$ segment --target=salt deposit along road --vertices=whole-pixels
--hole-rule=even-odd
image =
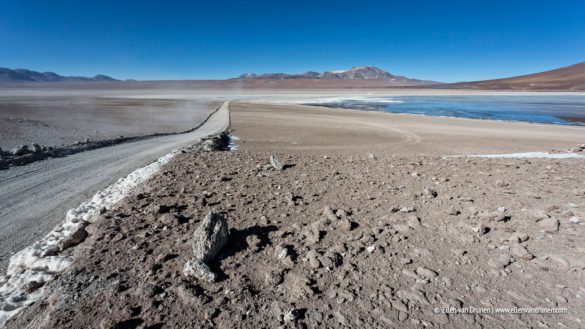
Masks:
[[[98,149],[60,158],[54,158],[20,167],[16,167],[0,172],[0,272],[5,272],[11,254],[24,248],[45,235],[65,218],[66,212],[91,196],[98,191],[110,185],[120,178],[172,151],[192,144],[198,139],[225,131],[229,125],[229,102],[226,102],[195,130],[188,133],[158,137]]]

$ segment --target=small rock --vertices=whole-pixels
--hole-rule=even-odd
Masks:
[[[504,221],[509,218],[508,217],[505,212],[495,210],[497,211],[486,211],[479,213],[479,218],[486,221]]]
[[[570,265],[568,261],[563,257],[558,255],[549,255],[547,258],[548,260],[556,269],[565,271],[569,269]]]
[[[212,272],[208,265],[200,260],[193,259],[195,260],[189,261],[185,264],[183,270],[183,274],[187,277],[194,277],[201,280],[209,282],[215,282],[216,278],[216,273]]]
[[[473,231],[479,235],[484,235],[488,233],[490,228],[483,224],[480,224],[472,228]]]
[[[419,267],[416,269],[416,273],[420,276],[422,276],[428,279],[431,279],[436,277],[437,275],[438,274],[434,271],[424,267]]]
[[[455,308],[459,308],[463,307],[463,302],[461,300],[454,298],[450,298],[448,302],[450,306],[454,307]]]
[[[331,251],[329,251],[324,255],[320,257],[319,256],[319,260],[324,267],[329,268],[334,268],[340,266],[342,263],[342,257],[339,253]]]
[[[211,320],[215,318],[220,312],[221,311],[217,308],[209,308],[205,310],[204,317],[207,320]]]
[[[529,217],[530,216],[536,222],[549,218],[548,214],[544,210],[540,209],[533,209],[531,210],[526,210]],[[556,209],[546,209],[549,211],[553,211]]]
[[[453,249],[452,251],[455,256],[460,257],[464,256],[464,255],[468,252],[462,249]]]
[[[335,213],[336,216],[341,219],[347,218],[349,215],[348,211],[347,211],[343,209],[338,209]]]
[[[314,250],[310,250],[305,257],[305,261],[308,263],[311,268],[319,268],[321,265],[320,261],[318,259],[318,255],[316,251]]]
[[[412,291],[401,290],[397,291],[396,296],[402,299],[403,300],[412,301],[422,305],[429,305],[430,303],[429,301],[423,292],[415,290]]]
[[[222,148],[222,141],[220,137],[216,136],[211,138],[205,139],[202,143],[202,149],[207,152],[211,152],[220,151]]]
[[[338,311],[334,313],[335,317],[339,323],[343,326],[347,325],[347,321],[346,317],[340,312]]]
[[[145,292],[148,297],[153,297],[160,294],[164,293],[164,289],[158,284],[149,284],[144,288]]]
[[[445,212],[447,214],[452,216],[456,216],[456,215],[460,214],[460,211],[453,207],[449,207]]]
[[[421,226],[420,219],[417,217],[413,215],[409,215],[408,219],[407,220],[407,225],[412,228],[417,228]]]
[[[347,218],[339,220],[338,225],[339,228],[344,231],[351,231],[353,226],[351,221],[348,219]]]
[[[26,154],[30,152],[28,146],[29,145],[19,145],[11,151],[12,155],[14,155],[18,156]]]
[[[423,191],[423,195],[429,198],[433,198],[437,197],[438,193],[433,189],[429,188],[425,188]]]
[[[163,225],[168,226],[173,226],[179,224],[179,220],[178,219],[174,214],[170,213],[163,213],[159,218],[159,220]]]
[[[289,250],[287,246],[280,244],[275,247],[274,256],[276,259],[283,260],[289,255]]]
[[[70,235],[66,237],[61,241],[59,246],[61,250],[64,250],[73,246],[77,245],[82,242],[87,238],[88,234],[88,233],[85,229],[85,225],[79,225]]]
[[[514,232],[508,239],[508,241],[517,243],[521,243],[527,241],[529,237],[528,236],[526,233],[520,232]]]
[[[37,290],[43,286],[45,282],[41,279],[39,280],[33,280],[26,283],[25,288],[26,292],[31,293]]]
[[[295,321],[299,319],[300,313],[297,309],[293,308],[289,308],[291,309],[286,310],[283,317],[284,322],[287,323]]]
[[[261,240],[259,239],[257,235],[250,235],[246,237],[246,242],[249,247],[254,251],[260,250],[259,249],[261,244]]]
[[[313,245],[319,243],[321,239],[321,233],[319,229],[319,224],[320,223],[316,222],[311,225],[305,228],[302,233],[305,238],[307,245]]]
[[[408,312],[408,308],[406,304],[399,300],[392,300],[391,302],[392,308],[402,312]]]
[[[280,284],[284,281],[284,276],[282,271],[273,269],[269,269],[265,274],[265,280],[266,284],[270,287],[275,287]]]
[[[415,208],[413,207],[402,207],[401,209],[400,207],[400,212],[405,213],[410,213],[415,211]]]
[[[408,313],[406,312],[400,311],[398,315],[398,320],[402,322],[406,321],[409,317]]]
[[[570,218],[569,221],[574,224],[578,224],[582,221],[581,220],[579,217],[575,216],[574,216]]]
[[[155,263],[163,263],[176,257],[177,257],[177,255],[173,253],[167,252],[166,253],[162,253],[158,255],[155,259]]]
[[[514,244],[511,248],[511,253],[514,257],[525,260],[529,260],[535,257],[534,256],[534,255],[529,252],[526,248],[525,246],[518,244]]]
[[[103,318],[101,322],[100,320],[100,329],[108,329],[115,328],[115,321],[109,318]]]
[[[32,146],[32,152],[36,153],[40,153],[42,152],[42,148],[39,144],[35,143],[33,143]]]
[[[314,295],[314,292],[310,286],[312,281],[304,274],[288,273],[285,278],[284,285],[287,291],[287,298],[289,297],[295,300],[307,299]]]
[[[317,324],[321,324],[323,321],[323,313],[322,313],[318,311],[314,311],[310,313],[310,319],[314,321]]]
[[[559,227],[559,222],[557,219],[551,218],[546,218],[548,219],[544,219],[539,222],[539,226],[543,231],[551,233],[556,232],[558,231]]]
[[[419,276],[414,272],[405,268],[401,271],[404,276],[405,274],[405,276],[416,280],[419,279]]]
[[[326,206],[324,209],[321,217],[326,219],[330,221],[330,222],[334,222],[339,219],[338,218],[335,214],[330,206]]]
[[[411,258],[407,258],[403,257],[399,259],[399,263],[403,265],[406,265],[412,263],[412,259]]]
[[[510,265],[508,264],[512,263],[512,260],[510,256],[506,254],[502,254],[497,257],[497,261],[504,266],[504,267]]]
[[[490,258],[488,261],[488,265],[493,268],[498,269],[503,269],[507,266],[512,262],[511,258],[507,255],[506,254],[502,254],[495,258]]]
[[[284,165],[275,157],[276,156],[270,155],[270,163],[273,168],[279,171],[281,171],[284,169]]]
[[[444,284],[448,287],[450,287],[452,285],[452,281],[449,277],[443,276],[445,277],[441,277],[443,278],[441,279]]]

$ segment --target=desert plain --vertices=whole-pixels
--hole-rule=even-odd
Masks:
[[[135,116],[135,101],[162,107],[154,117],[164,117],[164,128],[141,125],[143,114],[126,133],[124,120],[111,120],[118,125],[98,137],[189,130],[217,105],[229,100],[229,136],[232,146],[204,147],[205,141],[184,149],[147,180],[114,206],[104,209],[83,228],[85,233],[79,244],[60,250],[56,256],[70,258],[72,263],[52,280],[28,282],[26,293],[42,292],[41,297],[6,322],[6,328],[275,328],[429,328],[537,328],[582,328],[585,315],[585,226],[585,173],[581,169],[585,163],[585,128],[581,127],[409,115],[326,108],[286,103],[288,98],[389,95],[408,93],[478,93],[466,91],[416,90],[236,91],[100,91],[99,102],[112,102],[115,93]],[[200,274],[189,265],[203,260],[197,258],[201,229],[205,224],[226,234],[203,236],[221,247],[203,262],[213,276]],[[491,158],[457,157],[463,155],[524,153],[576,154],[576,158]],[[182,106],[191,104],[213,104],[195,114]],[[5,312],[19,301],[0,300]],[[6,148],[30,141],[21,136],[22,141],[6,142]],[[85,137],[74,132],[63,139],[70,141]],[[182,109],[167,117],[167,108]],[[40,120],[31,114],[28,121]],[[64,143],[57,137],[52,144]]]

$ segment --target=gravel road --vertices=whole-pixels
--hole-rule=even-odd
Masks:
[[[194,131],[189,133],[159,137],[97,149],[61,158],[54,158],[21,167],[16,167],[0,172],[0,246],[0,271],[5,272],[11,254],[24,248],[46,234],[64,218],[67,211],[99,191],[138,168],[144,166],[171,151],[194,143],[197,139],[223,131],[229,127],[229,102],[226,102]]]

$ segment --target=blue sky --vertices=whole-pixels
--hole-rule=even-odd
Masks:
[[[297,0],[245,1],[119,1],[0,0],[0,67],[24,68],[70,75],[92,75],[101,73],[124,79],[186,79],[234,77],[244,72],[295,72],[345,69],[355,65],[374,65],[396,74],[448,82],[496,78],[535,72],[585,61],[585,1],[496,0],[488,1],[342,1]]]

